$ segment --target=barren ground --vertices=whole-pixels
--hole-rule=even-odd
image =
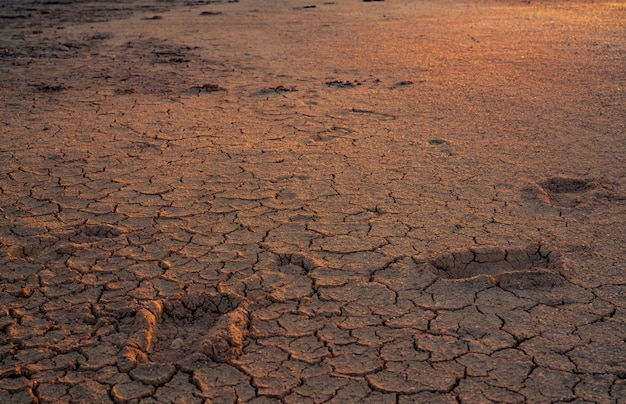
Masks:
[[[626,402],[626,3],[622,1],[388,0],[383,2],[278,0],[204,1],[4,1],[0,5],[0,403],[21,403],[372,402],[550,402],[605,403]]]

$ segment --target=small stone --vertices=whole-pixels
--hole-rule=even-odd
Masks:
[[[184,342],[181,338],[177,338],[173,340],[170,347],[173,349],[177,350],[182,348],[184,346]]]
[[[172,266],[172,264],[167,260],[161,260],[159,264],[160,268],[167,270],[171,268]]]

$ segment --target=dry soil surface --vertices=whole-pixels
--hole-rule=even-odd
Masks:
[[[1,403],[398,402],[616,403],[626,398],[626,5],[624,1],[389,0],[385,1],[224,0],[4,1],[0,2],[0,397]]]

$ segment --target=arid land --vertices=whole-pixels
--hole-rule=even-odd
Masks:
[[[626,392],[626,1],[397,0],[316,2],[299,0],[183,1],[4,1],[0,10],[0,403],[209,403],[434,402],[625,403]]]

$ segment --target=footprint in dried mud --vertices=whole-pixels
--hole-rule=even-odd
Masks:
[[[362,83],[361,82],[357,80],[353,81],[346,80],[346,81],[337,80],[333,80],[331,81],[327,81],[325,84],[330,87],[341,88],[350,88],[362,85]]]
[[[523,189],[523,193],[527,196],[529,200],[534,200],[548,206],[567,209],[581,207],[597,201],[605,200],[606,201],[619,203],[626,200],[626,196],[618,192],[610,186],[604,185],[599,182],[586,179],[559,176],[553,177],[534,183]]]
[[[537,185],[544,191],[547,198],[548,204],[558,207],[572,208],[582,204],[588,199],[590,191],[594,190],[600,184],[582,179],[563,177],[553,177],[540,182]]]
[[[195,86],[192,87],[187,90],[187,93],[192,94],[196,94],[211,93],[215,92],[226,91],[226,89],[216,84],[208,83],[207,84]]]
[[[60,92],[66,89],[66,87],[65,86],[60,84],[56,85],[44,84],[40,84],[35,86],[35,89],[40,92],[45,93],[53,93]]]
[[[540,182],[539,185],[548,192],[552,194],[575,193],[583,193],[590,189],[595,188],[597,184],[581,179],[562,177],[553,177]]]
[[[287,87],[280,85],[279,86],[273,87],[264,88],[250,95],[253,96],[251,97],[257,96],[280,95],[284,93],[293,92],[298,92],[297,88],[293,87]]]
[[[133,88],[122,88],[118,89],[115,89],[114,92],[117,95],[127,95],[136,93],[136,90]]]
[[[524,248],[503,248],[495,246],[482,246],[456,250],[441,254],[430,261],[441,277],[452,279],[467,279],[485,275],[493,278],[494,282],[504,289],[515,289],[548,288],[561,284],[564,280],[558,270],[563,266],[559,254],[538,243],[533,243]]]
[[[402,88],[411,86],[415,83],[413,81],[409,80],[405,80],[403,81],[397,82],[393,84],[392,88]]]
[[[148,362],[153,363],[174,364],[194,353],[202,353],[217,362],[226,362],[235,358],[241,354],[243,342],[247,334],[248,322],[248,303],[244,298],[230,294],[186,294],[178,299],[154,301],[136,313],[133,326],[122,358],[118,364],[124,372],[134,368],[140,363]]]
[[[452,156],[455,154],[452,147],[452,143],[447,140],[439,138],[428,139],[428,144],[430,145],[430,149],[438,153],[442,153],[448,156]]]
[[[114,238],[119,236],[123,234],[123,230],[121,228],[110,225],[104,224],[87,224],[78,229],[80,233],[88,237],[101,238]]]
[[[154,41],[147,41],[147,44],[155,48],[152,50],[151,55],[152,63],[161,64],[171,64],[186,63],[194,59],[198,56],[191,51],[198,48],[184,45],[180,46],[176,46],[163,41],[152,40]]]

